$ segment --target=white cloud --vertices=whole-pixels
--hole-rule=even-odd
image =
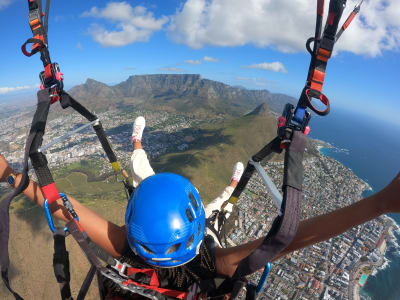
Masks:
[[[7,6],[11,4],[12,0],[0,0],[0,9],[6,8]]]
[[[211,62],[217,62],[220,60],[217,58],[210,57],[208,56],[204,56],[203,59],[204,61]]]
[[[185,60],[184,62],[188,64],[193,64],[197,65],[202,64],[202,61],[198,60]]]
[[[287,73],[287,71],[283,64],[280,62],[274,62],[270,63],[264,62],[262,63],[249,65],[247,66],[243,66],[243,68],[250,69],[258,69],[271,71],[276,72],[280,72]]]
[[[163,26],[168,20],[168,18],[164,16],[159,18],[155,18],[152,12],[147,11],[146,7],[140,6],[132,7],[128,2],[110,2],[103,10],[93,6],[89,11],[83,12],[82,17],[93,17],[107,20],[115,24],[116,29],[109,30],[98,24],[92,24],[89,29],[89,33],[95,41],[106,47],[118,47],[127,45],[136,42],[144,42],[148,41],[153,32],[161,30]]]
[[[37,88],[40,86],[37,84],[35,85],[29,85],[13,87],[0,87],[0,94],[6,94],[14,92],[22,91],[23,90],[27,90]]]
[[[273,81],[269,80],[265,78],[253,77],[249,77],[237,76],[235,79],[235,80],[244,84],[248,87],[246,88],[262,88],[264,89],[272,87],[276,85],[277,84]]]
[[[239,46],[247,44],[253,44],[260,47],[273,47],[284,52],[305,51],[305,41],[314,34],[316,13],[316,0],[282,0],[278,1],[264,0],[186,0],[184,4],[171,19],[168,29],[170,37],[177,42],[185,44],[193,48],[200,48],[207,45],[220,46]],[[377,0],[364,2],[359,15],[347,30],[337,45],[336,50],[349,51],[358,54],[373,56],[381,54],[383,50],[398,50],[400,46],[400,0]],[[343,15],[342,23],[355,5],[360,0],[349,0]],[[328,10],[329,6],[327,2],[324,9]]]
[[[184,69],[175,67],[163,67],[165,68],[160,68],[161,71],[174,72],[184,72]]]

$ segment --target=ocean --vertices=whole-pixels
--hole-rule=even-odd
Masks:
[[[335,109],[327,117],[312,117],[310,124],[311,128],[310,137],[320,139],[332,144],[335,148],[330,149],[322,148],[322,153],[337,160],[352,170],[359,177],[368,183],[376,193],[388,184],[400,170],[400,126],[359,114],[343,111]],[[388,262],[384,267],[368,278],[367,284],[360,291],[361,299],[372,300],[400,300],[399,280],[400,276],[400,248],[389,247],[385,256]],[[400,214],[389,214],[396,222],[400,227]],[[397,244],[400,245],[400,232],[396,232]],[[367,196],[370,192],[366,191],[363,196]]]

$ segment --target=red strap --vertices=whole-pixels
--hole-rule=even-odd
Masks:
[[[82,226],[81,226],[79,221],[74,218],[74,222],[75,222],[77,226],[80,231],[81,232],[85,231],[84,230]]]
[[[324,12],[324,0],[318,0],[317,7],[317,11],[318,15],[323,16]]]
[[[44,69],[45,73],[45,78],[47,79],[52,78],[53,74],[52,76],[51,64],[47,64],[49,65],[46,65]]]
[[[127,286],[131,284],[151,290],[155,291],[163,295],[164,295],[177,298],[180,299],[186,299],[188,293],[187,292],[171,290],[158,287],[150,286],[152,285],[141,284],[129,279],[121,284]]]
[[[350,24],[356,15],[357,14],[353,11],[349,17],[343,25],[343,28],[346,29]]]
[[[41,190],[44,196],[48,201],[48,203],[49,205],[54,202],[58,199],[60,198],[60,194],[55,184],[56,183],[51,183],[51,184],[41,187]]]
[[[334,12],[331,12],[328,17],[328,20],[327,21],[329,25],[333,25],[334,20],[336,15]]]
[[[150,276],[150,285],[155,287],[159,287],[159,281],[155,270],[153,269],[141,269],[130,267],[126,270],[127,276],[131,276],[129,275],[140,273]]]

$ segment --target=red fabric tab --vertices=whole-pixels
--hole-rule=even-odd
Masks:
[[[78,220],[74,219],[74,221],[77,225],[77,226],[80,231],[81,232],[85,231],[84,230],[82,226],[80,224]]]
[[[324,0],[318,0],[317,7],[317,11],[318,15],[323,16],[324,10]]]
[[[345,29],[348,27],[356,15],[353,11],[351,14],[344,24],[343,27]]]
[[[121,284],[127,286],[131,284],[151,290],[155,291],[163,295],[164,295],[177,298],[178,299],[186,299],[188,293],[183,291],[179,291],[166,289],[152,286],[144,284],[141,284],[129,279]]]
[[[51,183],[51,184],[41,187],[41,190],[44,196],[48,201],[48,203],[49,205],[56,201],[56,200],[60,198],[60,195],[55,183]]]
[[[159,281],[155,270],[153,269],[141,269],[130,267],[131,268],[127,268],[127,276],[129,276],[133,274],[141,273],[149,276],[150,278],[150,285],[153,286],[158,287],[159,285]]]
[[[278,119],[278,127],[280,128],[285,126],[286,124],[286,118],[282,116],[281,115]]]
[[[333,25],[334,20],[336,15],[334,12],[331,12],[328,17],[328,21],[327,21],[329,25]]]
[[[45,78],[48,79],[52,77],[51,64],[47,64],[49,65],[46,65],[44,69],[45,73]]]

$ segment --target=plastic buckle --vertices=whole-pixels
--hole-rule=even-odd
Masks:
[[[65,194],[61,193],[59,193],[64,205],[68,212],[72,215],[75,220],[79,222],[79,218],[74,210],[74,209],[68,198]],[[51,213],[47,199],[45,199],[43,208],[44,208],[46,218],[50,229],[53,233],[55,232],[55,228]],[[65,226],[63,231],[68,232],[67,226],[66,228]]]
[[[310,113],[303,107],[299,106],[295,109],[293,105],[289,103],[287,103],[282,114],[278,119],[278,135],[283,138],[285,129],[289,127],[289,128],[300,131],[305,132],[311,117]]]
[[[59,65],[56,63],[52,63],[50,67],[51,71],[51,77],[46,79],[46,75],[45,71],[42,71],[39,75],[39,77],[41,81],[41,89],[48,88],[53,88],[53,91],[51,95],[50,94],[51,100],[51,104],[59,100],[60,98],[58,94],[59,92],[63,90],[63,82],[64,78],[63,74],[60,70]]]
[[[308,126],[309,120],[310,122],[311,117],[310,113],[303,107],[299,106],[295,109],[293,105],[289,103],[287,103],[282,114],[278,119],[278,128],[277,133],[281,140],[281,148],[285,149],[287,144],[291,142],[293,131],[300,131],[306,134],[308,134],[310,130]]]

